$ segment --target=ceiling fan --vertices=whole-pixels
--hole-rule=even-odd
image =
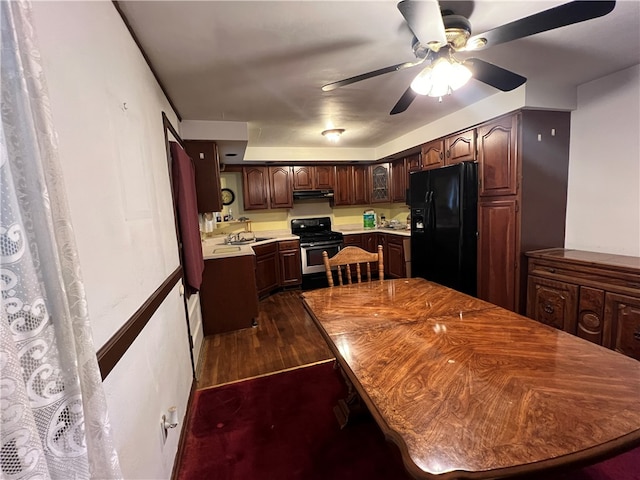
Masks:
[[[381,75],[413,67],[427,62],[427,67],[417,76],[389,113],[393,115],[406,111],[418,94],[441,98],[462,86],[471,78],[475,79],[503,91],[510,91],[524,84],[527,79],[518,74],[477,58],[468,58],[462,61],[455,58],[455,53],[479,50],[539,33],[603,16],[611,12],[615,6],[616,1],[576,0],[500,26],[483,33],[471,36],[471,25],[468,19],[449,10],[441,10],[437,0],[401,0],[397,6],[414,36],[411,47],[417,60],[390,66],[324,85],[321,90],[328,91]]]

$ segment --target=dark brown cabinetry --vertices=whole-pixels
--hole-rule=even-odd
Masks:
[[[476,129],[471,129],[466,131],[449,136],[444,138],[444,146],[446,153],[444,161],[446,165],[456,164],[465,161],[476,161]]]
[[[258,296],[255,282],[246,280],[254,277],[254,257],[250,255],[206,260],[200,295],[204,336],[251,327],[254,320],[258,315]]]
[[[293,204],[291,167],[285,166],[267,167],[259,166],[243,167],[243,181],[244,209],[248,210],[276,208],[291,208]]]
[[[512,115],[487,123],[478,128],[479,158],[479,196],[515,195],[517,191],[517,152],[516,148],[517,126],[517,115]]]
[[[334,194],[334,203],[336,206],[351,205],[353,196],[353,172],[352,174],[353,167],[346,165],[338,165],[336,168],[335,189]]]
[[[261,209],[265,209],[269,208],[269,184],[268,167],[256,166],[258,167],[249,167],[243,168],[243,186],[244,210]]]
[[[406,163],[406,167],[407,175],[412,172],[416,171],[420,171],[422,168],[422,159],[421,154],[417,154],[406,157],[405,161]],[[424,148],[421,150],[424,151]]]
[[[513,198],[478,203],[478,228],[477,293],[478,297],[512,311],[516,309],[517,236],[517,199]]]
[[[405,169],[406,159],[398,159],[391,162],[391,202],[405,202],[406,198],[406,189],[408,189],[406,167]]]
[[[300,245],[298,240],[284,240],[277,242],[272,242],[261,245],[257,245],[253,247],[255,255],[255,276],[258,296],[263,297],[271,293],[281,287],[295,287],[301,285],[302,281],[302,274]]]
[[[344,235],[343,240],[344,247],[351,246],[355,246],[361,248],[365,248],[363,244],[363,234],[347,234],[349,235]]]
[[[336,170],[335,182],[334,203],[337,206],[352,205],[364,205],[369,204],[369,165],[337,165]]]
[[[404,237],[391,234],[386,234],[386,248],[384,253],[385,257],[385,274],[390,278],[401,278],[406,277],[405,261],[404,254]]]
[[[607,293],[605,299],[605,324],[607,328],[606,346],[626,355],[640,360],[640,296],[631,296],[612,293]]]
[[[558,248],[528,252],[528,279],[527,316],[593,342],[640,360],[640,258]]]
[[[391,233],[377,232],[369,232],[358,234],[350,234],[344,235],[344,246],[356,246],[361,248],[370,252],[377,252],[378,245],[383,246],[384,273],[387,278],[402,278],[406,277],[406,265],[404,247],[404,241],[407,237]],[[372,272],[376,272],[375,265],[372,265]]]
[[[390,182],[390,165],[386,162],[381,164],[375,164],[370,166],[370,173],[371,195],[370,199],[371,203],[387,203],[391,201]]]
[[[298,190],[333,189],[335,181],[335,166],[331,165],[316,166],[295,166],[292,168],[293,180],[293,189]]]
[[[370,203],[370,193],[369,170],[369,165],[355,165],[353,168],[353,205],[364,205]]]
[[[255,276],[258,296],[263,296],[278,288],[280,283],[280,272],[279,268],[280,262],[278,255],[278,245],[275,241],[267,244],[254,246],[253,249],[255,253]]]
[[[575,333],[575,324],[577,307],[578,289],[577,285],[541,278],[532,278],[528,286],[528,296],[529,300],[528,304],[527,315],[545,324],[570,333]]]
[[[280,275],[280,281],[279,283],[281,287],[288,287],[301,285],[302,281],[301,258],[300,245],[298,240],[287,240],[278,242],[279,259],[280,263],[279,267]]]
[[[444,139],[437,139],[426,143],[422,147],[422,160],[419,168],[412,169],[409,171],[425,170],[442,167],[444,164]]]
[[[524,313],[527,285],[524,251],[564,246],[569,149],[570,112],[561,112],[524,110],[477,126],[478,144],[479,180],[478,297],[513,311]]]
[[[373,232],[367,233],[362,234],[362,248],[367,251],[373,253],[377,252],[378,238],[378,234]]]
[[[195,169],[195,176],[198,211],[201,213],[222,211],[222,206],[220,172],[218,153],[216,143],[208,140],[185,140],[184,145],[185,151],[193,161]]]

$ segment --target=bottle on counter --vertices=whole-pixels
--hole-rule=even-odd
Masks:
[[[363,223],[364,229],[375,229],[376,225],[376,218],[374,210],[366,210],[363,214]]]

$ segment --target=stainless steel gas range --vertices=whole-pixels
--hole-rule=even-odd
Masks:
[[[303,289],[306,284],[312,284],[314,279],[324,279],[324,268],[322,256],[322,251],[327,251],[330,258],[343,248],[343,233],[331,231],[331,221],[330,217],[318,217],[316,218],[304,218],[291,220],[291,233],[300,237],[300,241],[303,281]]]

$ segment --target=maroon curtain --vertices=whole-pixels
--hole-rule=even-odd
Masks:
[[[195,185],[195,168],[191,159],[178,143],[170,141],[172,161],[172,184],[183,251],[183,263],[187,285],[196,290],[199,290],[202,282],[202,276],[204,268],[204,264],[198,218],[197,199]]]

